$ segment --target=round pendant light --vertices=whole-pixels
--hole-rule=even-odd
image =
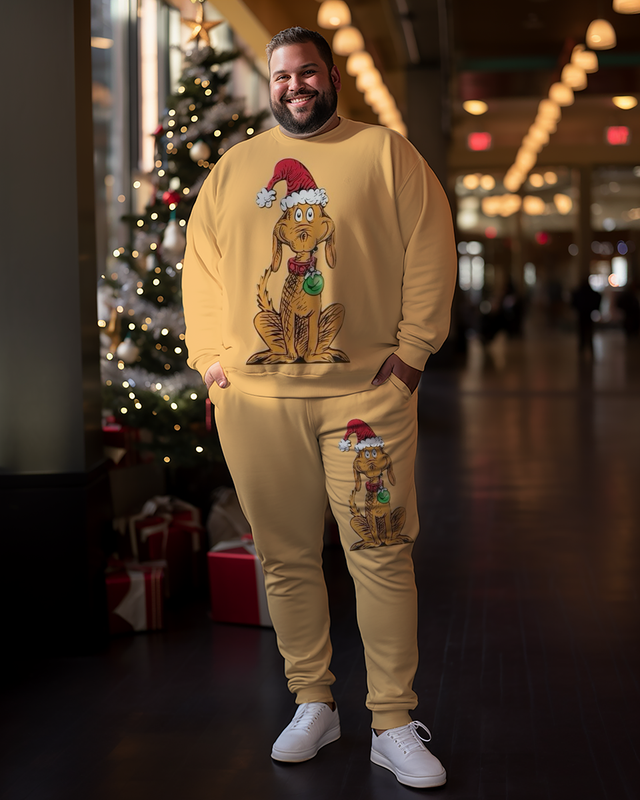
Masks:
[[[594,51],[585,49],[583,45],[576,45],[573,50],[571,58],[571,63],[583,69],[587,73],[594,73],[598,71],[598,60],[597,55]]]
[[[354,52],[347,58],[346,69],[349,75],[355,76],[368,69],[374,68],[374,62],[372,57],[367,51],[357,51],[359,52]]]
[[[332,49],[337,55],[348,56],[358,51],[364,50],[365,46],[364,40],[360,31],[353,26],[345,26],[336,31],[332,43]]]
[[[549,98],[560,106],[564,107],[572,105],[574,102],[574,94],[572,88],[561,82],[556,82],[550,87],[549,94]]]
[[[586,37],[586,44],[592,49],[597,50],[610,49],[616,46],[616,36],[615,31],[610,23],[603,19],[596,19],[591,22],[587,30]]]
[[[586,88],[587,84],[587,79],[585,70],[573,63],[569,63],[563,67],[561,75],[561,82],[567,85],[574,91],[580,91]]]
[[[466,112],[475,115],[480,115],[484,114],[488,110],[488,106],[486,102],[479,100],[469,100],[464,102],[463,103],[463,107]]]
[[[640,13],[640,0],[613,0],[613,10],[621,14],[635,14]]]
[[[561,111],[558,104],[548,99],[542,99],[538,106],[538,115],[542,118],[550,119],[556,122],[561,118]]]
[[[321,5],[318,11],[317,24],[321,27],[327,29],[335,29],[351,24],[351,17],[350,10],[347,4],[344,0],[324,0]]]
[[[638,101],[636,97],[632,96],[612,96],[612,102],[619,108],[623,110],[629,110],[636,107],[638,105]]]
[[[380,72],[374,68],[373,69],[364,71],[357,76],[356,81],[356,86],[361,93],[371,89],[382,87],[384,84]]]

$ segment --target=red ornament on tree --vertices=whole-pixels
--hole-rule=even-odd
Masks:
[[[162,197],[162,201],[168,206],[172,204],[176,205],[180,202],[181,196],[179,192],[174,190],[168,190],[163,193]]]

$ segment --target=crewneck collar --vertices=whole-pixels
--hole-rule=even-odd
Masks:
[[[272,133],[279,142],[286,143],[290,145],[301,144],[301,145],[315,143],[324,143],[332,141],[339,141],[349,134],[349,129],[351,126],[351,121],[339,116],[339,124],[335,127],[328,131],[311,137],[299,138],[289,136],[284,133],[279,125],[271,129]]]

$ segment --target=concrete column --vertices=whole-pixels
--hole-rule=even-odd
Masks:
[[[590,273],[592,232],[591,225],[592,181],[592,170],[590,165],[585,165],[575,170],[576,182],[579,192],[579,211],[577,217],[577,229],[576,234],[579,251],[578,255],[580,280],[587,277]]]
[[[0,413],[0,492],[3,514],[0,548],[4,565],[3,590],[19,594],[19,601],[1,603],[2,626],[38,646],[55,641],[77,644],[96,635],[103,622],[102,568],[99,537],[109,501],[102,453],[100,415],[99,341],[96,320],[96,278],[91,87],[90,0],[32,0],[28,10],[15,2],[4,8],[0,53],[4,83],[3,167],[2,256],[3,311],[0,321],[2,331]],[[11,587],[5,577],[18,574],[20,583]]]

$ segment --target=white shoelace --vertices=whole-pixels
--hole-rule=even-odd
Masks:
[[[404,753],[407,754],[424,748],[424,743],[431,741],[431,734],[429,730],[423,723],[414,720],[406,726],[402,727],[398,732],[390,732],[391,736],[398,746],[402,748]],[[423,729],[429,737],[424,739],[418,731],[419,728]]]
[[[304,727],[308,730],[318,718],[322,711],[322,704],[310,703],[300,705],[295,715],[291,725],[291,730],[300,727]]]

